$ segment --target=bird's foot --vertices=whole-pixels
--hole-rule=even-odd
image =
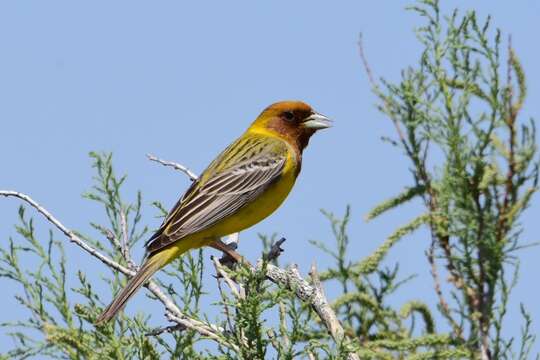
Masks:
[[[230,266],[236,263],[243,263],[252,266],[245,258],[235,251],[237,246],[236,243],[226,244],[219,240],[217,240],[209,244],[209,246],[220,251],[224,254],[219,260],[221,264],[226,266]]]

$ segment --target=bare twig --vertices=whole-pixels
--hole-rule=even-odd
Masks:
[[[226,318],[227,323],[229,327],[230,331],[234,331],[234,327],[233,325],[231,313],[229,309],[228,299],[224,291],[221,281],[219,277],[216,278],[218,288],[221,298],[223,301],[224,314]]]
[[[137,269],[137,266],[132,259],[129,248],[129,237],[128,226],[126,216],[124,209],[120,209],[120,215],[121,233],[122,231],[120,242],[120,250],[122,255],[128,264],[131,269]]]
[[[133,275],[133,272],[104,255],[89,245],[71,230],[66,227],[47,210],[29,196],[23,193],[15,191],[0,190],[0,195],[7,197],[15,197],[24,201],[33,207],[66,236],[69,240],[77,245],[91,255],[95,257],[108,266],[127,275]]]
[[[104,235],[115,248],[120,252],[121,252],[121,247],[120,243],[114,234],[110,229],[105,227],[98,224],[92,224],[92,226]]]
[[[278,353],[279,354],[281,349],[283,346],[281,343],[281,339],[277,336],[274,330],[270,328],[271,329],[267,329],[267,335],[271,343],[274,348]]]
[[[344,335],[344,331],[341,325],[327,299],[318,274],[315,262],[313,262],[309,274],[312,279],[314,291],[314,296],[311,303],[316,312],[317,312],[333,338],[339,344],[343,343]]]
[[[165,166],[173,167],[173,168],[182,172],[188,176],[191,181],[196,181],[198,178],[198,176],[188,168],[185,166],[181,164],[174,162],[161,159],[151,154],[147,154],[147,158],[151,161],[153,161],[161,164]]]
[[[361,33],[360,32],[358,42],[358,46],[359,54],[370,83],[373,88],[377,88],[378,86],[375,80],[370,66],[367,60],[367,58],[364,51],[363,40],[363,34]]]
[[[380,89],[379,85],[374,78],[373,73],[368,61],[364,50],[363,39],[363,35],[364,34],[360,33],[358,43],[359,54],[363,65],[369,80],[371,86],[375,93],[379,95],[388,106],[388,102],[389,104],[387,97],[385,97]],[[390,117],[395,127],[401,143],[404,148],[409,156],[412,156],[412,152],[410,148],[407,143],[405,135],[398,121],[392,116]]]
[[[223,330],[214,325],[210,327],[204,327],[193,329],[197,331],[201,335],[213,340],[231,349],[236,352],[240,352],[237,346],[223,339],[223,337],[216,335]],[[182,318],[175,316],[172,312],[167,312],[166,315],[167,319],[172,322],[176,322],[178,324],[186,324],[186,318]],[[185,326],[189,328],[189,326]]]
[[[281,340],[283,342],[283,346],[289,349],[291,346],[290,338],[287,334],[287,323],[286,318],[287,310],[285,305],[283,302],[279,302],[278,307],[279,305],[279,321]]]

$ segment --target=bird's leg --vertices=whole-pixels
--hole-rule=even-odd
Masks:
[[[249,262],[242,256],[231,247],[220,240],[219,239],[210,243],[209,246],[222,252],[228,256],[232,259],[237,263],[242,263],[249,264]]]

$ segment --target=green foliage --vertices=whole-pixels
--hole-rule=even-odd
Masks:
[[[29,319],[1,325],[10,329],[10,335],[16,342],[15,349],[3,353],[5,358],[25,358],[35,356],[76,359],[81,358],[120,359],[168,357],[178,359],[216,358],[223,359],[264,359],[270,357],[289,359],[311,356],[322,359],[342,359],[351,346],[370,358],[391,358],[395,356],[437,350],[443,342],[425,336],[433,333],[434,321],[425,304],[413,301],[400,310],[388,306],[387,299],[408,279],[398,280],[398,267],[379,269],[384,255],[398,239],[417,228],[423,221],[417,220],[394,234],[372,255],[358,261],[351,261],[346,255],[350,253],[347,226],[351,218],[349,206],[342,219],[326,212],[335,240],[335,246],[327,247],[321,242],[313,242],[334,259],[335,264],[320,274],[325,283],[336,282],[343,291],[331,305],[343,323],[349,345],[335,344],[325,326],[309,304],[298,299],[293,289],[285,289],[266,281],[266,261],[254,272],[244,264],[228,268],[218,263],[217,272],[226,276],[232,284],[227,284],[221,275],[216,279],[220,296],[213,306],[222,310],[212,326],[222,329],[224,338],[229,346],[210,345],[206,337],[196,331],[183,328],[150,329],[147,315],[140,313],[133,317],[121,313],[112,323],[96,328],[93,323],[105,304],[94,288],[99,279],[91,278],[66,259],[62,244],[49,233],[48,247],[43,247],[37,239],[32,221],[21,206],[20,223],[16,228],[23,241],[23,246],[10,239],[10,249],[1,249],[0,275],[21,284],[22,295],[17,295],[20,305],[29,310]],[[84,197],[102,205],[109,221],[106,225],[91,223],[99,238],[79,234],[82,239],[127,267],[134,266],[128,251],[149,231],[140,225],[142,197],[138,192],[133,203],[124,202],[121,188],[127,178],[115,176],[110,154],[91,154],[96,169],[95,186]],[[205,322],[208,315],[199,307],[204,294],[203,287],[204,259],[202,249],[184,256],[162,271],[158,282],[186,316]],[[126,282],[125,277],[113,272],[104,279],[113,294],[119,291]],[[413,336],[414,314],[419,314],[425,325],[420,337]],[[36,271],[22,269],[21,264],[40,263]],[[266,252],[275,240],[262,236]],[[77,279],[66,279],[66,274],[75,271]],[[459,349],[457,344],[447,344],[446,348]],[[71,287],[67,285],[68,280],[76,283]],[[276,265],[279,259],[271,259]]]
[[[121,314],[113,324],[98,328],[94,327],[93,323],[104,305],[94,288],[95,278],[91,279],[80,270],[66,270],[76,265],[68,263],[61,240],[55,240],[51,230],[47,247],[43,247],[36,237],[33,221],[26,218],[24,207],[19,210],[20,225],[16,226],[17,232],[23,240],[23,245],[17,245],[11,238],[9,249],[0,248],[0,276],[19,282],[23,293],[16,296],[20,304],[29,311],[29,318],[0,324],[7,328],[16,345],[14,349],[3,354],[5,358],[24,358],[40,355],[54,358],[87,359],[124,359],[137,358],[160,359],[167,353],[170,357],[192,359],[197,353],[192,346],[198,339],[192,331],[174,334],[175,341],[171,342],[158,338],[154,339],[145,335],[150,331],[146,316],[140,314],[133,318]],[[97,173],[92,191],[83,196],[102,205],[109,221],[107,225],[90,224],[101,236],[100,240],[80,234],[85,241],[119,262],[129,266],[129,259],[124,256],[123,243],[129,249],[149,234],[146,227],[140,228],[142,197],[139,191],[133,203],[125,203],[121,196],[121,187],[127,177],[117,177],[113,171],[111,154],[90,153]],[[179,278],[183,287],[182,298],[177,301],[193,313],[198,313],[198,301],[201,295],[202,253],[198,252],[184,257],[170,266],[177,271],[167,272]],[[105,279],[113,293],[124,287],[126,279],[115,272]],[[21,264],[40,264],[29,269],[21,268]],[[77,272],[76,278],[66,279],[66,274]],[[169,282],[168,287],[171,296],[177,295]],[[68,281],[75,281],[73,287],[68,286]]]
[[[191,328],[176,322],[164,308],[157,319],[166,326],[156,329],[150,326],[149,312],[138,312],[134,317],[121,313],[112,323],[97,327],[93,325],[111,293],[115,294],[127,283],[125,276],[114,270],[101,279],[85,273],[65,256],[62,243],[50,230],[47,241],[39,240],[33,222],[20,207],[16,241],[10,238],[7,247],[0,249],[0,277],[18,283],[21,292],[15,295],[21,307],[27,310],[27,318],[1,324],[15,343],[14,349],[2,349],[1,359],[21,359],[37,357],[72,359],[297,359],[346,359],[353,350],[360,359],[481,359],[530,358],[535,335],[531,333],[532,318],[522,306],[524,322],[520,339],[504,339],[501,333],[511,291],[517,279],[518,267],[517,250],[524,247],[519,219],[537,189],[539,165],[534,124],[518,118],[526,96],[525,74],[511,45],[503,56],[500,31],[490,32],[490,19],[481,22],[473,12],[442,17],[437,2],[425,0],[410,8],[426,21],[416,32],[424,48],[418,66],[403,70],[401,81],[374,83],[374,91],[380,100],[379,108],[396,126],[397,140],[391,140],[411,162],[412,183],[397,196],[376,206],[366,217],[371,220],[410,201],[420,200],[424,207],[420,215],[394,231],[374,252],[363,258],[352,257],[347,226],[352,219],[350,206],[341,217],[325,211],[334,241],[311,241],[314,246],[331,258],[332,264],[318,275],[324,286],[333,288],[326,311],[334,311],[345,334],[335,341],[327,324],[314,307],[312,292],[301,298],[292,282],[282,286],[268,280],[268,268],[279,265],[279,258],[263,256],[256,267],[213,259],[210,267],[203,250],[190,251],[160,272],[156,282],[186,318],[201,326]],[[122,190],[127,177],[115,175],[110,154],[90,153],[96,173],[93,188],[83,196],[103,207],[106,223],[90,222],[94,235],[77,234],[86,243],[128,269],[137,269],[129,251],[150,235],[143,223],[141,192],[126,202]],[[424,225],[431,233],[431,244],[426,251],[439,308],[433,309],[419,299],[412,299],[397,307],[391,297],[413,278],[399,275],[399,266],[383,262],[395,244]],[[276,237],[261,236],[265,254],[269,252]],[[152,202],[161,217],[167,210],[157,201]],[[108,294],[97,294],[96,287],[108,284]],[[283,272],[299,274],[296,267],[290,264]],[[442,278],[450,280],[442,290]],[[169,323],[160,315],[169,315]]]
[[[426,209],[433,242],[428,258],[432,264],[436,290],[442,313],[452,328],[455,336],[470,344],[472,350],[484,359],[513,358],[511,339],[502,339],[501,330],[512,280],[505,276],[509,267],[518,264],[514,252],[521,247],[519,216],[528,206],[537,189],[539,165],[534,121],[522,121],[519,116],[526,96],[526,88],[524,71],[509,40],[504,62],[501,47],[501,31],[490,31],[490,18],[480,21],[473,11],[462,16],[455,10],[449,18],[441,16],[438,1],[426,0],[410,8],[425,19],[425,24],[417,29],[418,38],[425,48],[417,68],[411,67],[402,72],[402,80],[395,85],[382,79],[382,86],[374,83],[374,90],[381,101],[379,107],[394,123],[399,138],[391,142],[402,149],[410,161],[414,184],[399,196],[378,207],[370,214],[370,218],[420,195]],[[448,295],[441,293],[437,267],[442,265],[453,287]],[[531,339],[523,337],[522,341],[529,343]]]

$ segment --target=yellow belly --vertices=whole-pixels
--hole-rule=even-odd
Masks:
[[[288,176],[277,181],[259,196],[257,200],[245,206],[234,215],[229,218],[224,220],[215,226],[215,229],[209,229],[212,235],[219,237],[235,233],[250,227],[261,221],[270,215],[281,205],[288,195],[292,188],[295,180],[294,176]]]

